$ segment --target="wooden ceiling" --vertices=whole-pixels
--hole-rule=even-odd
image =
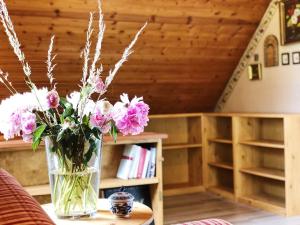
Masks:
[[[106,72],[120,57],[124,48],[147,19],[150,23],[136,45],[135,52],[121,69],[109,91],[108,97],[113,100],[117,100],[120,93],[127,92],[131,95],[143,96],[150,105],[152,114],[163,113],[195,112],[212,110],[239,60],[268,5],[271,0],[133,0],[103,0],[103,7],[107,28],[104,40],[102,61]],[[25,53],[32,67],[34,81],[38,82],[40,86],[47,85],[45,60],[51,34],[56,34],[56,43],[55,50],[57,54],[55,75],[59,83],[59,89],[63,95],[76,88],[81,76],[82,61],[80,57],[80,53],[85,43],[85,33],[89,15],[89,11],[97,11],[97,0],[6,0],[7,4]],[[16,87],[21,91],[26,90],[21,69],[10,47],[1,27],[0,40],[0,69],[8,71]],[[0,98],[7,96],[7,91],[0,87]]]

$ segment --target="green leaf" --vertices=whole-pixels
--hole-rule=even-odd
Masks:
[[[74,109],[71,107],[66,107],[64,110],[63,114],[62,114],[64,118],[71,116],[74,112]]]
[[[113,138],[113,139],[116,144],[118,133],[118,131],[115,125],[113,124],[111,124],[111,127],[110,134]]]
[[[58,134],[56,140],[58,142],[62,139],[64,134],[66,130],[67,129],[62,129]]]
[[[94,127],[92,130],[92,132],[95,137],[96,138],[100,140],[101,132],[98,128]]]
[[[84,115],[82,121],[83,124],[88,125],[89,123],[89,117],[86,115]]]
[[[66,98],[61,97],[59,102],[60,106],[63,106],[61,107],[66,108],[66,104],[68,103],[66,99]]]
[[[47,126],[46,124],[43,124],[41,125],[34,131],[33,136],[33,140],[32,147],[34,151],[36,150],[40,143],[42,139],[42,135],[45,130]]]

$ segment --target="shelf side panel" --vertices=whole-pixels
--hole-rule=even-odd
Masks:
[[[300,150],[299,152],[300,146],[300,118],[298,117],[288,116],[284,118],[284,132],[286,144],[285,153],[285,164],[286,186],[286,197],[287,215],[300,215],[300,196],[299,192],[300,188]]]

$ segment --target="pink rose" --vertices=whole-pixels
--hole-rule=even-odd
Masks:
[[[60,105],[59,104],[60,99],[58,94],[56,90],[53,90],[49,91],[46,97],[47,99],[47,103],[49,108],[56,108]]]
[[[21,121],[21,127],[23,135],[29,135],[33,133],[36,128],[36,115],[34,113],[28,112],[26,112],[22,114]]]

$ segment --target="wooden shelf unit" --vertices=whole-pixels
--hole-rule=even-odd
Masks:
[[[232,192],[235,200],[253,205],[254,206],[277,213],[289,216],[296,215],[300,215],[300,175],[298,171],[300,170],[300,115],[268,114],[208,113],[210,114],[203,114],[203,129],[204,176],[204,184],[207,189],[226,197],[232,197],[232,195],[227,196],[227,193]],[[228,176],[228,182],[224,184],[224,177]],[[234,186],[231,191],[230,188],[232,178]],[[227,156],[223,155],[219,152],[227,152]],[[233,177],[231,178],[229,174],[233,170]],[[232,156],[232,165],[230,160]]]
[[[164,165],[163,169],[164,185],[164,195],[167,196],[198,192],[204,190],[202,179],[202,148],[201,125],[201,113],[194,113],[192,114],[182,114],[160,115],[154,115],[150,116],[150,121],[146,131],[164,133],[168,134],[168,139],[163,140],[163,148]]]
[[[116,188],[117,187],[126,186],[149,185],[152,202],[152,207],[154,215],[155,224],[162,225],[163,223],[163,197],[162,160],[163,162],[162,153],[162,140],[168,136],[164,134],[152,133],[148,132],[135,136],[119,137],[117,143],[114,143],[111,137],[104,137],[104,143],[102,151],[101,177],[100,184],[100,189]],[[0,167],[5,169],[12,173],[21,183],[32,196],[41,196],[50,194],[50,186],[44,182],[48,182],[48,179],[45,151],[42,151],[43,147],[40,148],[36,157],[43,155],[39,160],[42,161],[43,166],[41,169],[45,170],[41,176],[39,181],[34,179],[30,180],[34,176],[35,170],[31,171],[32,165],[18,165],[18,170],[17,169],[16,165],[12,165],[5,160],[18,154],[22,155],[23,160],[29,161],[28,160],[37,153],[33,153],[30,144],[25,144],[21,141],[15,141],[11,142],[0,142]],[[124,148],[125,144],[133,144],[150,145],[157,148],[156,177],[144,179],[134,179],[124,180],[116,178],[117,172]],[[13,173],[22,169],[22,173]]]
[[[234,194],[233,150],[232,149],[232,119],[230,116],[218,115],[204,115],[202,119],[202,125],[203,123],[202,131],[204,152],[203,156],[204,164],[204,184],[207,189],[215,193],[225,197],[229,197],[233,198]]]

